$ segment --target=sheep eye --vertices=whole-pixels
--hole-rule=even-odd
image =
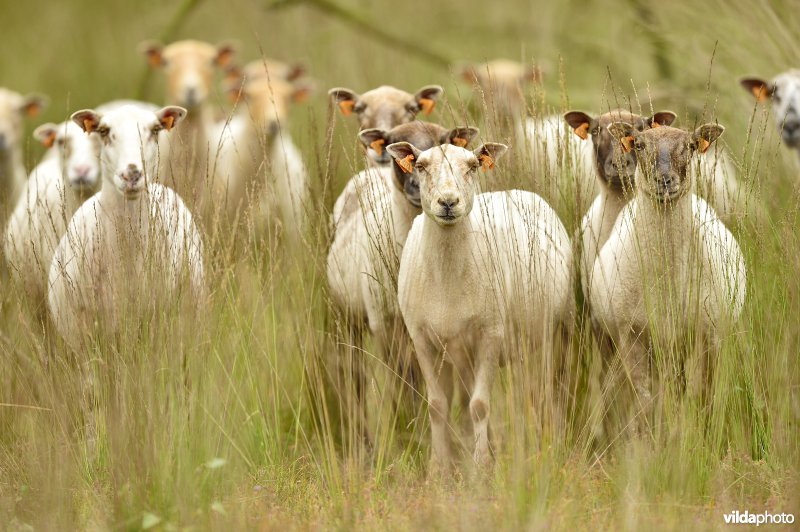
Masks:
[[[65,140],[62,138],[58,138],[56,142],[57,146],[62,147],[65,145]]]
[[[636,140],[633,142],[633,146],[634,150],[638,151],[642,151],[643,150],[645,146],[643,145],[645,144],[640,141]]]
[[[157,137],[159,132],[164,128],[160,125],[156,125],[151,128],[151,136],[153,137]]]
[[[407,112],[413,115],[416,115],[419,111],[420,109],[418,105],[414,104],[410,104],[406,106],[406,108]]]
[[[97,128],[96,132],[102,137],[104,138],[108,137],[108,136],[110,132],[110,128],[107,126],[102,126],[98,128]]]
[[[366,108],[366,105],[362,103],[358,103],[360,104],[355,105],[353,109],[354,112],[359,113],[359,114],[364,112]]]

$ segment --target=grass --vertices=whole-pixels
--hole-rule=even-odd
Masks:
[[[231,0],[224,7],[200,1],[171,38],[238,39],[243,60],[266,56],[304,61],[321,90],[309,103],[294,109],[290,129],[310,165],[313,201],[307,210],[311,229],[305,243],[291,250],[271,231],[246,234],[236,252],[213,251],[209,278],[213,293],[203,318],[181,334],[170,319],[141,324],[155,333],[135,342],[102,344],[80,356],[95,365],[99,403],[97,452],[91,452],[82,425],[82,385],[74,360],[58,347],[51,349],[18,296],[3,280],[0,357],[0,520],[9,529],[261,529],[314,528],[417,529],[722,528],[722,514],[734,510],[800,512],[798,466],[800,462],[800,304],[799,173],[796,157],[781,146],[767,108],[755,106],[736,81],[743,74],[773,75],[794,65],[799,52],[800,15],[792,4],[750,0],[695,2],[509,2],[502,5],[472,2],[341,3],[362,17],[454,60],[481,60],[501,56],[539,62],[547,71],[543,89],[532,90],[528,100],[536,113],[580,108],[595,113],[633,101],[634,110],[674,109],[683,128],[716,119],[727,128],[724,138],[751,201],[763,207],[765,217],[743,216],[732,224],[748,264],[748,299],[737,334],[728,339],[718,364],[711,415],[667,392],[663,419],[652,441],[597,445],[592,439],[591,411],[598,406],[598,354],[586,331],[576,349],[574,403],[566,436],[554,438],[528,392],[536,389],[525,377],[542,363],[528,352],[524,364],[501,370],[494,396],[493,422],[499,450],[495,474],[483,483],[461,478],[449,483],[425,479],[429,442],[425,410],[417,412],[414,436],[388,419],[384,386],[390,374],[366,346],[372,375],[368,388],[376,445],[369,455],[355,441],[353,424],[340,414],[335,395],[322,389],[344,337],[330,310],[324,273],[330,207],[347,179],[362,163],[355,145],[355,124],[329,109],[323,91],[337,85],[364,91],[383,82],[409,90],[434,82],[445,86],[447,99],[431,118],[447,126],[466,124],[481,126],[481,139],[513,143],[512,132],[449,71],[353,32],[349,26],[303,4],[272,11],[256,0]],[[52,103],[40,121],[59,121],[75,110],[117,98],[134,96],[145,74],[145,61],[136,52],[136,43],[160,34],[180,6],[163,0],[97,3],[80,1],[6,4],[0,18],[2,86],[49,94]],[[532,171],[512,158],[499,164],[488,188],[530,187]],[[582,213],[568,192],[557,205],[568,230],[574,230]],[[155,74],[145,85],[148,99],[161,101],[161,77]],[[26,135],[26,160],[31,168],[42,152]]]

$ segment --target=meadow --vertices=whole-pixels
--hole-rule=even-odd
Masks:
[[[83,0],[37,4],[5,1],[0,10],[0,86],[50,96],[44,115],[27,122],[29,132],[40,122],[65,120],[73,111],[123,97],[163,102],[163,77],[149,71],[136,46],[145,39],[235,41],[241,63],[264,56],[304,63],[318,90],[305,102],[294,107],[288,126],[309,167],[313,199],[305,208],[309,229],[298,246],[287,246],[278,227],[252,228],[235,241],[208,241],[210,298],[197,321],[184,325],[168,314],[156,322],[128,324],[133,331],[149,330],[146,340],[111,342],[75,356],[42,335],[42,327],[4,278],[0,297],[0,522],[6,530],[351,529],[721,529],[724,514],[736,510],[800,513],[800,173],[797,155],[781,145],[768,105],[757,105],[737,81],[747,74],[769,77],[795,66],[800,53],[800,13],[792,1],[732,0],[649,2],[642,0],[371,2],[356,0],[275,2],[271,0],[95,2]],[[559,180],[560,198],[550,197],[571,235],[582,217],[569,171],[543,177],[514,155],[513,131],[452,67],[462,62],[480,62],[500,56],[542,66],[543,84],[526,87],[528,113],[539,116],[578,108],[594,115],[619,106],[646,114],[671,108],[683,129],[714,121],[727,127],[721,141],[735,162],[739,181],[753,207],[728,224],[740,243],[748,268],[747,300],[741,322],[725,341],[715,369],[711,408],[701,408],[684,400],[677,384],[665,378],[663,408],[645,441],[597,433],[600,399],[599,354],[588,329],[579,326],[572,352],[565,430],[553,430],[554,402],[536,382],[543,369],[536,353],[517,352],[523,363],[502,368],[494,391],[497,462],[489,478],[475,478],[468,472],[446,481],[427,477],[430,438],[424,401],[408,419],[393,418],[385,390],[392,373],[368,347],[371,449],[364,446],[330,375],[347,339],[326,295],[325,260],[331,237],[330,210],[348,178],[364,165],[355,121],[343,118],[326,97],[328,88],[342,86],[361,92],[385,83],[412,92],[427,84],[443,85],[445,96],[429,119],[445,126],[474,125],[481,129],[480,140],[510,143],[511,152],[486,179],[486,189],[533,189],[545,179]],[[83,389],[78,363],[93,366],[98,404],[96,437],[90,441],[83,427]],[[26,165],[33,167],[43,151],[30,135],[25,136]],[[220,89],[211,97],[222,117],[231,107]]]

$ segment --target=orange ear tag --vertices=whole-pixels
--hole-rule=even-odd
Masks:
[[[493,158],[487,154],[482,154],[479,158],[480,162],[481,160],[482,170],[487,171],[493,169],[495,164]]]
[[[55,132],[51,132],[51,133],[47,135],[48,136],[41,140],[42,145],[47,148],[51,148],[55,142],[56,138],[56,134]]]
[[[351,100],[338,101],[338,105],[341,111],[344,116],[349,116],[352,114],[355,102]]]
[[[702,153],[706,153],[709,148],[711,144],[710,142],[705,139],[700,138],[698,144],[698,148],[701,154]]]
[[[662,127],[661,124],[655,121],[653,121],[651,127],[651,128],[655,128]]]
[[[91,133],[96,129],[96,125],[94,121],[90,119],[84,119],[83,121],[84,129],[87,133]]]
[[[369,146],[380,156],[382,155],[383,145],[385,144],[385,140],[383,139],[376,139],[375,141],[371,142]]]
[[[167,116],[162,119],[162,124],[164,128],[168,131],[170,131],[174,125],[175,120],[173,116]]]
[[[626,153],[631,151],[632,147],[633,137],[631,136],[627,136],[620,139],[621,146],[622,144],[623,149]]]
[[[587,139],[589,135],[588,136],[589,123],[585,122],[578,127],[574,129],[575,134],[582,139],[585,140]]]
[[[405,158],[401,159],[396,159],[396,163],[400,166],[404,173],[413,173],[413,164],[414,158],[413,154],[408,154]]]
[[[762,85],[753,86],[751,89],[754,96],[758,102],[766,102],[769,98],[766,86],[762,84]]]
[[[425,115],[430,115],[435,107],[435,101],[431,99],[427,98],[422,98],[419,100],[419,104],[422,110]]]
[[[467,139],[466,139],[459,137],[454,137],[451,141],[452,144],[459,147],[465,147],[468,143]]]

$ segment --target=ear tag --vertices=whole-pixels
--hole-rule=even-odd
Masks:
[[[339,109],[340,107],[341,113],[345,116],[349,116],[352,114],[355,102],[351,100],[346,100],[338,102]]]
[[[47,148],[51,148],[54,144],[57,136],[55,132],[51,132],[51,133],[47,135],[48,136],[41,140],[42,145]]]
[[[698,150],[702,153],[706,153],[709,148],[711,144],[710,142],[705,139],[701,138],[700,138],[698,142]]]
[[[769,98],[766,86],[762,84],[762,85],[753,86],[751,89],[754,96],[758,102],[766,102]]]
[[[623,149],[626,153],[631,151],[632,147],[633,137],[631,136],[627,136],[620,139],[621,146],[622,144]]]
[[[658,128],[663,126],[659,123],[655,121],[653,121],[651,125],[651,128]]]
[[[430,115],[435,107],[435,101],[431,99],[427,98],[420,98],[419,102],[418,102],[422,110],[425,115]]]
[[[479,158],[483,170],[486,171],[493,169],[495,165],[494,159],[490,155],[486,154],[482,154]]]
[[[370,143],[369,146],[380,156],[382,155],[383,147],[385,143],[385,139],[376,139],[376,140]]]
[[[85,130],[87,134],[92,132],[96,129],[96,125],[95,122],[90,119],[85,119],[83,120],[84,130]]]
[[[162,124],[164,128],[168,131],[169,131],[173,128],[175,120],[173,116],[167,116],[162,119]]]
[[[464,147],[468,144],[468,140],[461,137],[454,137],[451,141],[452,144],[459,147]]]
[[[413,154],[408,154],[405,158],[401,159],[396,159],[397,164],[402,169],[404,173],[413,173],[413,162],[415,158]]]
[[[578,127],[574,129],[575,134],[582,139],[585,140],[589,137],[588,131],[589,127],[589,123],[585,122]]]
[[[148,63],[151,68],[159,68],[162,63],[161,55],[158,51],[152,50],[147,52],[147,57]]]

